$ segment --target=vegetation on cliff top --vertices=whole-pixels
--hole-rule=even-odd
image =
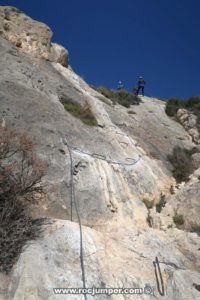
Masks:
[[[141,102],[140,98],[136,95],[132,95],[132,94],[125,90],[122,90],[114,91],[108,88],[104,87],[98,87],[100,88],[93,87],[93,88],[107,98],[111,100],[113,104],[117,104],[117,103],[129,109],[130,105],[137,105]]]

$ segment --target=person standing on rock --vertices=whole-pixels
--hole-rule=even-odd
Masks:
[[[137,94],[138,95],[140,90],[142,90],[142,94],[144,97],[144,88],[146,83],[142,76],[140,76],[138,81],[138,85]]]
[[[124,87],[124,83],[123,85],[122,81],[118,81],[117,89],[120,90],[122,90]]]

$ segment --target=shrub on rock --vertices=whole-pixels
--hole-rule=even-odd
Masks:
[[[43,193],[43,189],[41,185],[41,180],[45,173],[48,165],[43,161],[37,158],[35,151],[36,144],[34,139],[32,139],[23,134],[19,134],[7,128],[0,127],[0,271],[3,272],[8,273],[17,259],[22,250],[23,247],[28,240],[34,239],[38,236],[40,232],[28,213],[27,203],[34,200],[35,193]]]

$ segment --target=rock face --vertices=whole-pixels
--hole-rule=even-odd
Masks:
[[[113,287],[124,288],[145,288],[145,286],[151,287],[150,294],[142,294],[138,295],[139,299],[173,299],[178,300],[199,299],[199,292],[194,285],[199,283],[200,279],[199,268],[200,270],[199,251],[200,243],[195,234],[185,233],[176,229],[170,230],[166,233],[158,230],[148,229],[144,231],[139,231],[135,228],[130,229],[122,235],[117,236],[112,234],[104,233],[85,227],[83,229],[86,284],[88,288],[96,287],[97,288]],[[43,239],[35,242],[29,246],[27,250],[21,256],[12,274],[6,299],[12,299],[16,300],[27,299],[56,299],[60,296],[54,294],[53,288],[82,287],[81,271],[79,254],[80,250],[79,229],[77,224],[67,221],[56,221],[52,225],[47,226]],[[160,297],[157,286],[154,266],[155,256],[159,257],[159,261],[164,287],[164,297]],[[93,296],[88,295],[88,299],[125,299],[132,299],[137,295],[112,295],[98,294]],[[59,298],[68,299],[84,299],[82,295],[63,295]]]
[[[35,56],[53,61],[60,63],[65,66],[69,65],[68,64],[68,51],[64,48],[56,44],[51,44],[52,32],[48,26],[42,23],[33,20],[14,7],[4,6],[0,8],[0,31],[1,35],[11,42],[15,46],[22,49],[24,52],[29,53]]]
[[[83,287],[80,259],[80,230],[74,202],[72,209],[72,223],[71,220],[71,165],[69,149],[72,155],[73,175],[76,201],[83,228],[83,257],[85,269],[86,286],[90,288],[94,287],[143,288],[150,285],[155,299],[199,299],[200,293],[198,289],[200,282],[200,242],[197,234],[177,229],[173,221],[173,215],[181,208],[188,223],[191,218],[198,218],[198,170],[189,183],[181,187],[173,196],[170,191],[175,182],[167,156],[171,153],[173,146],[181,145],[189,149],[194,146],[192,139],[182,126],[165,115],[165,103],[159,100],[143,96],[141,105],[130,107],[134,114],[129,114],[127,109],[118,105],[112,106],[99,100],[101,96],[69,68],[62,67],[62,56],[65,61],[65,51],[59,46],[50,44],[51,33],[44,24],[35,36],[35,50],[27,51],[29,45],[25,43],[21,50],[12,40],[11,36],[22,36],[14,24],[24,24],[24,15],[15,9],[7,8],[10,13],[5,15],[6,7],[0,7],[1,16],[0,23],[1,28],[9,21],[12,29],[8,35],[3,31],[0,41],[0,122],[3,127],[9,125],[17,130],[35,136],[38,144],[38,155],[49,162],[48,172],[44,179],[48,193],[39,203],[30,206],[33,218],[49,217],[49,224],[43,225],[44,231],[41,238],[28,244],[9,275],[0,274],[0,299],[6,300],[17,299],[51,300],[60,298],[54,294],[53,288]],[[92,127],[83,124],[80,119],[74,117],[64,109],[62,101],[69,100],[82,106],[89,106],[99,125]],[[133,295],[113,295],[100,294],[93,296],[87,295],[89,299],[133,299]],[[154,263],[157,256],[163,280],[163,291],[159,292]],[[154,205],[158,203],[164,196],[167,202],[161,213],[156,212],[155,207],[148,209],[144,204],[146,200]],[[84,299],[83,295],[63,295],[62,299]],[[40,58],[49,58],[48,54],[57,57],[53,63]],[[152,299],[152,295],[140,294],[140,299]],[[45,47],[37,50],[37,46],[43,41],[47,43]],[[21,32],[25,35],[29,30],[27,26]],[[27,17],[27,22],[36,22]]]
[[[0,93],[1,101],[1,117],[4,122],[12,124],[18,130],[28,132],[36,137],[39,145],[38,154],[50,162],[49,172],[45,180],[49,186],[55,187],[55,192],[51,193],[47,202],[42,203],[39,211],[47,216],[69,219],[70,191],[70,162],[66,142],[79,150],[73,149],[73,157],[76,170],[75,182],[76,186],[76,194],[82,213],[84,224],[100,224],[112,221],[119,223],[119,218],[134,218],[145,225],[147,216],[143,213],[144,207],[140,200],[147,194],[156,201],[158,201],[162,190],[168,190],[173,181],[167,169],[162,163],[151,159],[134,139],[134,135],[128,135],[112,122],[103,103],[95,97],[95,92],[70,70],[63,67],[59,64],[51,64],[28,56],[11,47],[6,41],[1,39],[1,89]],[[81,104],[88,103],[92,109],[100,126],[96,127],[83,126],[82,122],[65,111],[60,101],[64,97],[70,99]],[[104,160],[114,161],[114,165]],[[34,208],[38,216],[38,207]],[[118,211],[119,216],[114,215]],[[141,205],[137,206],[138,200]]]
[[[68,60],[69,54],[67,50],[63,47],[62,46],[55,43],[51,43],[51,53],[50,57],[52,61],[59,63],[64,66],[68,66]]]
[[[173,196],[168,199],[168,203],[173,207],[173,211],[177,213],[175,214],[183,215],[184,219],[184,228],[189,230],[193,227],[199,227],[199,233],[200,231],[200,220],[199,216],[200,212],[200,201],[199,203],[200,192],[199,187],[200,189],[200,184],[199,177],[196,178],[194,177],[186,184]]]
[[[176,192],[174,195],[168,195],[166,199],[166,205],[161,208],[161,212],[157,212],[155,208],[150,209],[149,216],[151,220],[152,227],[158,229],[166,230],[169,228],[174,228],[177,226],[174,222],[174,216],[180,216],[183,220],[184,224],[178,224],[179,227],[184,230],[200,233],[200,220],[199,216],[200,212],[199,193],[200,183],[199,178],[199,168],[198,171],[198,178],[194,175],[188,183],[184,183]]]
[[[136,106],[132,106],[130,110],[132,113],[127,115],[127,109],[121,109],[121,107],[117,106],[113,108],[109,108],[109,113],[113,122],[117,125],[124,131],[128,134],[134,137],[139,145],[144,149],[149,156],[155,159],[160,160],[166,165],[167,169],[170,169],[169,163],[166,157],[172,150],[177,144],[185,148],[190,148],[194,144],[191,141],[191,137],[182,127],[179,123],[173,120],[166,115],[165,110],[165,102],[154,98],[142,97],[143,104]]]
[[[179,109],[177,112],[177,117],[179,121],[190,135],[195,143],[198,144],[200,144],[200,136],[199,131],[197,125],[197,118],[193,113],[188,111],[189,110],[183,109]]]

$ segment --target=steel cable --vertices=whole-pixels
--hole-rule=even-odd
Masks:
[[[139,158],[137,160],[129,157],[128,156],[125,160],[130,162],[131,163],[125,162],[116,161],[106,158],[106,156],[101,154],[95,153],[91,153],[78,149],[80,148],[72,147],[71,145],[70,149],[78,152],[92,157],[97,159],[106,161],[107,163],[121,165],[128,166],[135,165],[141,158],[141,156],[139,156]]]
[[[103,155],[96,153],[90,153],[79,149],[75,147],[70,146],[66,140],[65,138],[64,144],[67,146],[69,154],[70,160],[70,185],[71,189],[70,194],[70,207],[71,210],[70,215],[71,221],[73,221],[73,205],[74,203],[75,210],[76,212],[79,225],[80,235],[80,264],[81,262],[82,277],[83,287],[85,290],[86,286],[85,271],[84,264],[83,243],[83,236],[81,220],[78,208],[76,201],[74,185],[73,176],[74,168],[73,163],[72,150],[76,151],[83,154],[90,156],[97,159],[106,161],[108,163],[113,164],[130,166],[135,164],[141,159],[141,155],[137,160],[130,158],[126,158],[127,163],[124,162],[114,161],[110,159],[107,159],[105,155]],[[87,300],[87,296],[84,292],[84,296],[85,300]]]
[[[67,142],[65,140],[65,143],[67,146],[70,158],[70,177],[71,195],[71,221],[73,221],[73,216],[72,214],[73,202],[74,204],[78,220],[80,233],[80,259],[82,275],[83,289],[87,288],[86,287],[85,272],[84,264],[83,245],[83,237],[82,226],[80,217],[77,204],[76,202],[74,186],[73,175],[73,160],[72,156],[71,149]],[[84,295],[84,299],[87,300],[87,296],[85,292]]]

